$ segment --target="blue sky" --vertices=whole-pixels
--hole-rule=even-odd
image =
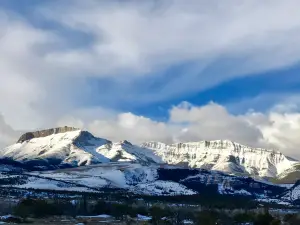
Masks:
[[[272,1],[216,1],[192,0],[188,2],[179,0],[143,1],[92,0],[82,1],[73,0],[45,1],[29,0],[25,1],[3,0],[0,4],[0,72],[2,81],[0,85],[0,134],[5,137],[0,143],[7,143],[14,139],[17,130],[29,130],[61,125],[72,125],[88,129],[100,136],[113,139],[131,139],[136,142],[155,139],[168,142],[226,138],[252,145],[287,149],[291,153],[299,143],[293,135],[288,138],[278,131],[285,129],[285,134],[294,134],[298,127],[300,80],[300,40],[300,17],[297,10],[300,6],[298,1],[283,2],[278,0]]]
[[[123,104],[119,104],[119,101],[115,102],[105,102],[105,106],[116,107],[123,111],[130,111],[136,114],[143,115],[154,118],[158,120],[164,120],[168,118],[168,112],[171,107],[185,101],[195,105],[205,105],[210,102],[214,102],[226,106],[229,111],[234,114],[238,114],[245,113],[250,110],[265,112],[288,96],[298,95],[300,88],[300,68],[297,64],[289,67],[274,70],[270,70],[255,74],[246,74],[243,76],[226,80],[223,82],[203,90],[188,92],[182,95],[175,95],[161,101],[151,102],[146,104],[133,102],[126,102]],[[151,80],[146,79],[142,79],[135,81],[134,85],[141,86],[145,88],[141,95],[147,94],[147,92],[155,92],[160,91],[177,73],[180,76],[185,73],[186,66],[179,65],[169,67],[165,72],[155,79]],[[92,79],[91,82],[92,93],[85,102],[93,106],[99,104],[103,104],[103,100],[92,99],[94,95],[101,95],[102,92],[109,92],[110,89],[115,90],[113,80],[109,79]],[[117,98],[122,99],[123,93],[116,93]],[[201,79],[195,82],[201,83]],[[244,105],[247,101],[247,106]],[[252,101],[256,99],[258,101]]]

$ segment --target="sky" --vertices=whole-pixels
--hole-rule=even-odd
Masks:
[[[229,139],[249,146],[274,149],[300,159],[300,81],[300,2],[296,0],[268,0],[264,1],[228,0],[224,1],[210,0],[151,0],[147,1],[129,0],[28,0],[24,1],[12,0],[0,0],[0,147],[14,143],[22,132],[65,125],[77,127],[91,131],[94,135],[116,141],[125,139],[137,144],[147,141],[159,141],[167,143],[222,139]]]

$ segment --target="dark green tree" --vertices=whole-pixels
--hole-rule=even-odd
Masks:
[[[271,223],[274,219],[274,217],[270,214],[268,210],[265,210],[265,212],[257,215],[256,219],[255,217],[254,225],[271,225]]]
[[[233,218],[234,222],[239,224],[242,223],[247,223],[255,221],[255,215],[252,213],[246,212],[244,213],[239,213],[233,216]]]
[[[158,206],[154,206],[156,205],[152,206],[149,210],[149,214],[150,214],[152,218],[151,220],[151,224],[156,225],[160,224],[162,218],[166,216],[167,216],[166,210]]]
[[[18,203],[18,204],[14,209],[14,214],[23,218],[30,217],[28,216],[39,217],[45,217],[55,215],[62,215],[63,213],[63,207],[60,206],[62,205],[57,205],[53,203],[48,202],[45,200],[41,200],[25,199]]]

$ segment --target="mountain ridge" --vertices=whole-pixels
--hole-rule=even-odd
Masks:
[[[196,168],[201,168],[214,169],[224,171],[224,169],[230,170],[230,167],[235,167],[239,164],[239,170],[244,170],[244,174],[255,175],[261,177],[273,177],[281,173],[292,166],[292,165],[298,161],[285,156],[282,152],[260,148],[253,148],[234,142],[227,140],[217,140],[213,141],[206,141],[194,142],[180,143],[168,145],[160,142],[147,142],[142,145],[143,147],[151,149],[157,154],[161,156],[163,160],[170,164],[186,163],[189,167]],[[222,166],[227,168],[221,168]]]
[[[260,148],[253,148],[228,140],[220,140],[179,143],[168,145],[161,142],[145,142],[139,146],[133,144],[126,140],[118,142],[112,142],[106,139],[96,137],[89,132],[74,127],[66,127],[47,129],[47,130],[31,132],[33,136],[23,134],[17,143],[0,150],[0,158],[7,158],[22,162],[41,161],[52,166],[55,160],[55,166],[65,165],[72,166],[80,166],[108,162],[118,162],[125,161],[138,162],[144,164],[165,164],[185,166],[191,168],[197,168],[221,171],[230,174],[245,176],[250,176],[255,178],[276,177],[291,168],[297,161],[289,157],[278,151]]]
[[[80,130],[79,128],[64,126],[65,127],[60,127],[47,129],[34,131],[30,132],[27,132],[22,135],[21,136],[18,140],[17,143],[22,143],[22,142],[30,140],[30,139],[44,137],[48,136],[52,134],[60,133],[64,133],[66,132]]]

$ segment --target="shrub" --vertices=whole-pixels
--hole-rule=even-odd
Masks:
[[[266,212],[257,215],[254,222],[254,225],[275,225],[280,224],[280,220],[278,224],[278,220],[271,215],[268,211],[264,211]]]
[[[28,216],[39,217],[44,217],[54,215],[61,215],[63,214],[63,210],[60,206],[56,204],[50,203],[44,200],[25,199],[18,203],[18,204],[14,209],[14,214],[23,218],[30,217]]]
[[[215,225],[217,223],[218,219],[218,213],[214,211],[210,210],[203,210],[199,212],[195,215],[195,224],[200,225]]]
[[[284,220],[283,218],[284,222],[285,222],[289,225],[299,225],[300,223],[300,216],[296,214],[287,214],[284,216]]]
[[[255,215],[253,213],[249,213],[245,212],[243,213],[239,213],[234,215],[233,218],[234,222],[235,222],[239,224],[240,223],[244,223],[251,222],[255,221]]]
[[[183,211],[179,209],[175,209],[177,210],[172,210],[170,216],[170,220],[172,224],[173,225],[182,225],[185,223],[183,222],[185,218]]]
[[[165,212],[161,207],[156,206],[152,206],[149,210],[149,212],[151,216],[152,217],[151,222],[153,225],[158,225],[160,220],[164,217],[166,213]]]
[[[105,202],[101,200],[97,201],[97,202],[93,208],[92,213],[95,214],[109,214],[111,213],[110,210],[109,204],[108,204]]]
[[[111,210],[110,208],[111,212],[111,215],[118,219],[123,219],[128,215],[132,217],[135,217],[136,215],[134,211],[133,209],[132,211],[132,207],[122,204],[113,204],[110,206]]]
[[[123,204],[115,203],[109,203],[102,201],[98,201],[94,207],[93,211],[93,214],[108,214],[115,217],[115,218],[122,219],[126,217],[124,216],[136,217],[137,213],[137,208],[135,208],[131,206]]]

